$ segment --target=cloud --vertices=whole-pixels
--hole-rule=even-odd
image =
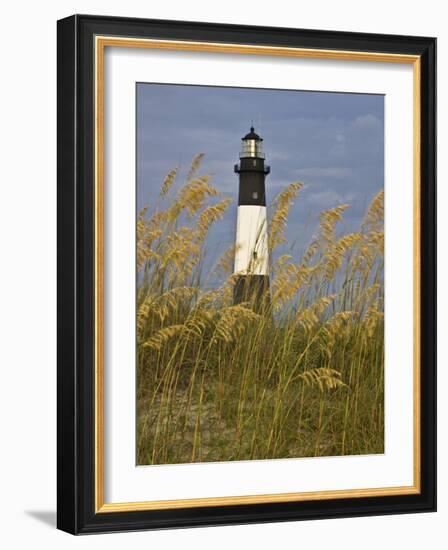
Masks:
[[[293,181],[301,180],[305,186],[292,208],[286,232],[288,242],[297,242],[299,249],[316,228],[321,210],[346,202],[352,205],[343,218],[345,223],[356,228],[362,217],[367,202],[384,184],[384,97],[379,95],[247,89],[199,86],[139,84],[137,88],[137,208],[152,200],[168,170],[179,164],[181,168],[176,186],[183,183],[193,156],[200,152],[206,153],[200,172],[213,174],[212,182],[219,191],[232,198],[234,202],[206,245],[218,255],[222,250],[223,241],[230,245],[234,238],[238,184],[238,179],[233,170],[241,145],[241,137],[246,134],[253,118],[258,133],[263,137],[267,164],[271,166],[271,172],[266,181],[267,198],[269,203],[280,190]],[[307,231],[298,225],[308,219]]]
[[[332,207],[345,202],[343,197],[338,193],[334,190],[327,190],[322,192],[314,193],[310,194],[308,201],[320,208],[325,208]]]
[[[362,129],[378,129],[382,127],[382,124],[379,118],[369,113],[364,115],[359,116],[352,122],[352,127]]]
[[[294,173],[299,177],[305,177],[328,178],[337,178],[337,179],[350,177],[353,173],[352,169],[347,167],[309,167],[295,170]]]
[[[290,154],[284,151],[276,151],[270,150],[269,155],[269,160],[270,162],[283,161],[289,161],[290,159]]]

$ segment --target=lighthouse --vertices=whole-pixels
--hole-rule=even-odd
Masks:
[[[270,171],[270,167],[265,165],[265,156],[262,149],[262,138],[251,127],[249,132],[242,138],[242,146],[239,163],[235,165],[234,170],[239,176],[239,187],[235,255],[234,272],[235,276],[234,297],[234,304],[250,301],[256,309],[269,302],[269,262],[268,239],[266,205],[265,180]]]

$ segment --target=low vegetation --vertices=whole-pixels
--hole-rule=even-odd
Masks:
[[[300,194],[302,185],[294,182],[276,197],[270,213],[269,237],[271,257],[277,258],[271,265],[270,298],[261,310],[249,302],[233,305],[233,269],[234,247],[227,250],[215,265],[206,270],[203,251],[211,225],[219,223],[230,202],[212,186],[210,175],[199,175],[202,155],[197,155],[184,183],[175,194],[173,186],[178,169],[171,170],[162,184],[159,203],[139,212],[137,227],[138,288],[137,293],[137,464],[154,464],[382,453],[384,448],[383,241],[383,194],[379,193],[370,203],[359,231],[341,236],[336,229],[349,205],[338,205],[321,213],[319,226],[311,243],[298,262],[290,256],[276,253],[285,241],[284,233],[292,201]],[[209,290],[201,284],[207,271],[221,277],[222,284]]]

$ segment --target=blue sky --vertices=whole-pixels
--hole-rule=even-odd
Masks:
[[[201,173],[213,173],[213,184],[220,192],[234,200],[223,221],[213,230],[208,242],[208,262],[212,263],[235,239],[238,179],[232,168],[238,159],[242,136],[248,132],[252,121],[257,132],[263,137],[266,163],[271,166],[271,174],[265,179],[268,204],[280,190],[293,181],[301,181],[305,186],[292,208],[286,232],[288,243],[281,252],[298,257],[310,241],[317,228],[320,211],[345,202],[351,205],[339,230],[348,232],[356,228],[362,219],[366,206],[384,184],[384,97],[380,95],[197,86],[138,83],[137,88],[137,208],[154,203],[165,175],[173,167],[181,165],[179,184],[188,170],[192,157],[198,153],[205,153]]]

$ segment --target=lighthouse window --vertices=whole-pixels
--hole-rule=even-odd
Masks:
[[[253,193],[252,191],[252,199],[258,199],[258,192],[254,191]]]

